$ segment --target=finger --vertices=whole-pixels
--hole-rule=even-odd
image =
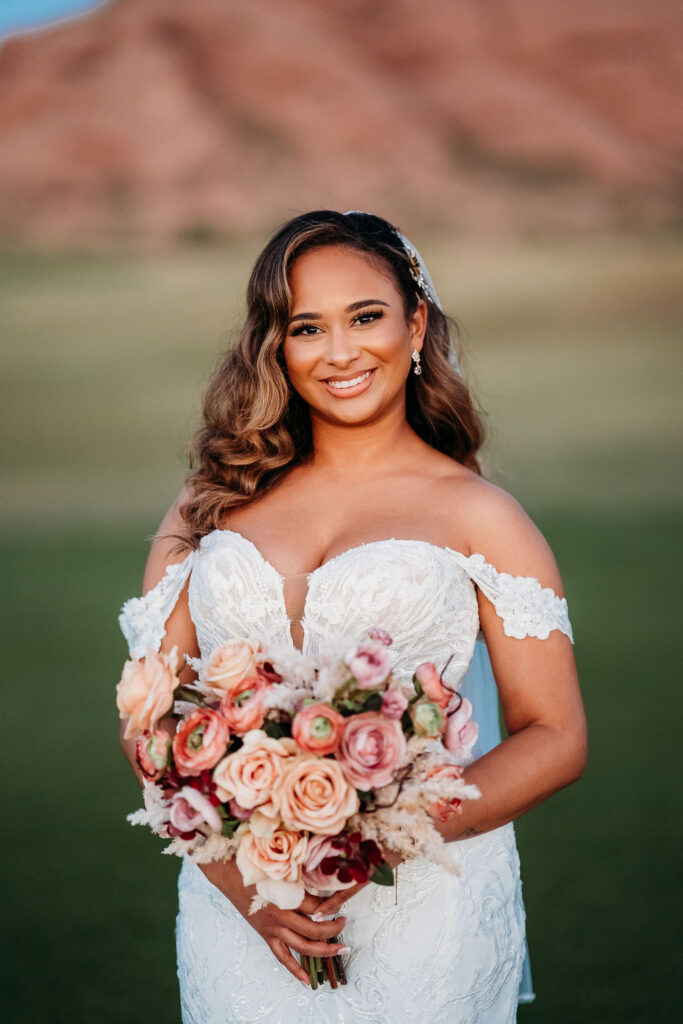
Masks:
[[[335,955],[348,953],[349,949],[341,943],[332,943],[309,940],[298,934],[285,929],[282,933],[282,939],[287,945],[298,952],[311,956],[322,957],[329,957]]]
[[[324,941],[335,936],[342,930],[346,923],[346,918],[341,916],[335,916],[332,921],[322,922],[316,922],[304,915],[298,915],[292,914],[290,918],[282,922],[285,927],[298,934],[316,941]]]
[[[298,912],[309,915],[315,912],[323,901],[319,897],[307,892],[304,899],[297,909]]]
[[[321,916],[326,916],[338,913],[340,909],[346,902],[350,898],[365,887],[365,883],[341,891],[333,895],[321,903],[312,917],[313,920],[319,920]]]
[[[282,965],[298,980],[308,987],[310,987],[310,979],[308,973],[304,970],[296,959],[287,945],[282,940],[274,939],[270,946],[271,950]]]

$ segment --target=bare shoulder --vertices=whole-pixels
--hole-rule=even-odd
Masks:
[[[183,561],[189,552],[189,548],[181,545],[178,535],[182,532],[184,524],[180,510],[190,497],[190,491],[186,486],[169,508],[162,520],[153,540],[146,565],[143,580],[143,592],[145,593],[157,584],[164,575],[168,566]]]
[[[443,488],[448,494],[457,515],[459,532],[466,537],[470,554],[479,553],[499,571],[514,575],[535,577],[559,594],[563,593],[561,577],[552,549],[539,529],[518,501],[504,489],[460,466],[457,473],[444,479]]]

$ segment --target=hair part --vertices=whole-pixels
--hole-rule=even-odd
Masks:
[[[236,343],[223,356],[209,382],[203,398],[203,424],[191,441],[187,497],[180,510],[185,528],[177,535],[182,547],[196,548],[205,534],[225,526],[229,512],[267,493],[295,466],[306,461],[314,449],[309,408],[289,383],[282,349],[291,309],[290,271],[296,259],[311,249],[341,245],[360,253],[389,271],[403,297],[406,320],[415,310],[421,297],[427,303],[428,317],[422,352],[422,375],[418,378],[411,372],[406,383],[406,413],[409,424],[427,444],[477,473],[481,473],[477,454],[484,438],[481,419],[465,381],[450,361],[454,341],[448,319],[415,282],[411,272],[411,260],[395,228],[382,218],[364,213],[343,214],[327,210],[307,213],[290,220],[271,238],[256,260],[247,288],[247,316]]]

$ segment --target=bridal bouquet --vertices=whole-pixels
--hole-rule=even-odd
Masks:
[[[252,913],[269,901],[286,910],[300,906],[306,891],[322,896],[367,881],[390,886],[394,877],[381,848],[395,850],[408,859],[422,854],[456,872],[458,867],[434,824],[460,812],[462,800],[480,797],[477,787],[465,783],[461,770],[478,736],[470,703],[446,685],[436,666],[427,661],[416,668],[411,681],[400,681],[393,671],[392,638],[382,629],[372,629],[360,643],[343,639],[331,643],[314,659],[292,648],[270,648],[251,638],[220,644],[207,660],[188,659],[199,676],[192,686],[180,686],[178,675],[184,664],[175,648],[168,654],[149,651],[145,659],[127,661],[116,692],[120,716],[127,719],[125,738],[137,737],[136,756],[144,777],[145,809],[128,816],[132,824],[144,824],[171,841],[164,851],[202,863],[234,856],[245,885],[256,885]],[[314,987],[321,973],[336,987],[337,980],[345,981],[339,963],[307,964]],[[178,719],[174,736],[159,727],[160,718],[172,715]]]

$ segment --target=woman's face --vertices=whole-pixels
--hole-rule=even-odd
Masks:
[[[405,383],[411,368],[412,349],[421,350],[426,326],[426,304],[421,299],[416,310],[406,321],[402,296],[390,272],[379,263],[352,249],[338,245],[314,249],[301,255],[292,266],[290,273],[292,303],[283,352],[291,384],[312,410],[326,420],[354,425],[372,421],[397,406],[405,409]]]

